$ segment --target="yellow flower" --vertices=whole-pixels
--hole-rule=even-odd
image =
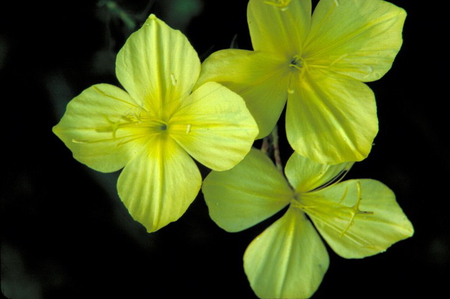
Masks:
[[[270,217],[289,205],[286,213],[269,227],[250,244],[244,255],[244,268],[252,288],[260,298],[308,298],[316,291],[329,265],[328,253],[316,229],[336,253],[345,258],[362,258],[382,252],[394,243],[413,235],[413,227],[397,203],[393,192],[382,183],[371,179],[351,180],[339,182],[352,166],[352,162],[330,165],[319,164],[296,153],[291,156],[286,165],[285,172],[286,178],[276,168],[270,159],[259,150],[254,149],[234,168],[224,172],[211,172],[205,179],[202,189],[212,219],[222,228],[230,232],[237,232],[250,227]]]
[[[140,30],[132,34],[118,54],[116,62],[116,76],[125,90],[109,84],[98,84],[87,89],[69,103],[65,114],[53,131],[73,153],[75,159],[98,171],[111,172],[124,168],[119,177],[117,186],[119,195],[132,216],[146,227],[149,232],[155,231],[180,217],[197,195],[201,185],[202,177],[192,157],[209,168],[219,171],[229,169],[241,161],[249,151],[258,131],[257,125],[240,96],[219,84],[210,82],[191,92],[199,76],[201,64],[197,54],[183,34],[171,28],[152,14]]]
[[[286,121],[287,137],[292,147],[299,153],[320,163],[333,164],[364,159],[369,153],[378,129],[375,98],[371,89],[363,83],[379,79],[389,70],[402,43],[401,33],[406,14],[404,10],[387,2],[379,0],[320,0],[311,17],[311,0],[250,0],[248,8],[248,23],[254,51],[231,49],[217,51],[205,60],[199,82],[214,81],[222,83],[243,96],[260,129],[259,139],[269,134],[278,120],[287,100]]]

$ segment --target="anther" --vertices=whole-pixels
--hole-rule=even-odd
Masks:
[[[174,74],[172,72],[170,76],[171,82],[171,83],[174,87],[177,83],[177,80]]]

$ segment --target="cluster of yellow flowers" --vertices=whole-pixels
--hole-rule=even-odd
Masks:
[[[249,0],[248,21],[253,50],[228,49],[215,52],[201,64],[196,52],[182,33],[172,29],[154,15],[150,16],[140,30],[132,34],[117,55],[116,74],[122,88],[107,84],[97,84],[87,89],[69,103],[66,113],[53,130],[72,152],[75,159],[98,171],[113,172],[122,169],[117,185],[119,195],[132,217],[144,225],[149,232],[153,232],[180,218],[202,189],[212,220],[227,231],[236,232],[248,228],[270,217],[287,207],[286,213],[252,242],[244,253],[244,269],[255,294],[262,298],[309,298],[317,290],[329,265],[329,258],[324,244],[317,231],[337,254],[346,258],[361,258],[382,252],[394,243],[413,235],[413,227],[397,203],[393,192],[381,182],[368,179],[341,181],[354,163],[367,158],[378,129],[375,96],[365,83],[379,79],[389,70],[402,42],[402,29],[406,14],[403,9],[382,0],[320,0],[312,13],[311,0]],[[267,137],[275,127],[286,104],[286,136],[294,152],[282,173],[264,152],[253,147],[255,140]],[[194,159],[212,170],[203,181]]]

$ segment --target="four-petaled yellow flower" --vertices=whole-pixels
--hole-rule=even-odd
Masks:
[[[149,232],[155,231],[180,217],[199,193],[202,180],[199,170],[191,156],[204,165],[214,170],[227,170],[239,163],[250,150],[258,131],[258,127],[240,96],[219,84],[211,82],[204,84],[192,92],[200,73],[201,64],[197,54],[183,34],[170,28],[152,14],[141,29],[132,34],[118,54],[116,62],[116,75],[124,89],[108,84],[98,84],[87,89],[69,103],[66,113],[53,131],[73,153],[76,159],[94,169],[103,172],[112,172],[124,168],[118,179],[118,193],[131,215],[145,226]]]
[[[401,33],[406,14],[403,9],[382,0],[321,0],[311,16],[311,0],[250,0],[248,8],[248,23],[254,51],[234,49],[221,50],[212,54],[204,63],[199,83],[214,81],[221,83],[243,96],[260,129],[258,139],[268,135],[278,120],[287,100],[286,121],[287,137],[291,145],[297,152],[318,162],[331,164],[363,160],[369,153],[378,130],[375,99],[372,91],[364,82],[378,80],[389,70],[402,43]]]
[[[224,172],[212,172],[205,178],[202,190],[212,218],[220,227],[230,232],[237,232],[250,227],[270,217],[285,207],[289,205],[285,214],[268,228],[249,245],[244,256],[244,268],[253,290],[260,298],[308,298],[316,291],[329,265],[329,258],[325,246],[315,229],[317,229],[333,250],[339,255],[345,258],[362,258],[382,252],[394,243],[413,235],[413,227],[397,203],[393,192],[383,184],[375,180],[365,179],[339,182],[354,163],[348,162],[332,165],[319,164],[296,153],[291,156],[285,168],[286,179],[268,157],[259,150],[252,149],[243,161],[232,169]],[[309,221],[306,214],[314,224]]]

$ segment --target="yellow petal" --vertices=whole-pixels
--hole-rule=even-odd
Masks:
[[[261,138],[267,136],[273,129],[280,116],[286,101],[289,84],[289,61],[269,53],[230,49],[216,52],[209,56],[204,62],[202,66],[202,70],[197,87],[208,81],[214,81],[220,83],[229,88],[243,97],[250,111],[258,124],[259,132],[257,138]]]
[[[249,151],[258,133],[258,127],[241,97],[227,88],[215,82],[207,82],[195,91],[192,95],[182,102],[180,107],[171,118],[168,127],[171,136],[195,159],[213,170],[227,170],[239,163]]]
[[[149,232],[153,232],[180,218],[184,213],[197,195],[201,184],[201,175],[194,161],[177,143],[168,136],[154,135],[148,142],[147,147],[142,151],[129,163],[125,167],[119,177],[118,188],[119,195],[133,218],[143,224]]]
[[[317,71],[306,72],[302,80],[292,85],[294,92],[289,95],[286,117],[286,123],[287,137],[292,147],[300,154],[323,164],[335,164],[350,161],[360,161],[367,157],[370,151],[375,137],[378,131],[378,123],[375,100],[372,90],[363,83],[352,79],[336,76],[331,73],[315,70]]]
[[[303,54],[306,59],[310,59],[311,63],[327,67],[330,71],[343,74],[365,82],[379,79],[390,69],[392,63],[402,44],[402,30],[406,15],[404,10],[388,2],[377,0],[321,0],[315,9],[312,20],[311,31]]]
[[[329,266],[329,258],[324,244],[310,222],[300,210],[290,207],[286,214],[267,229],[250,244],[244,255],[244,268],[252,288],[260,298],[308,298],[312,296],[320,284]]]
[[[120,82],[130,95],[147,110],[161,112],[160,118],[167,119],[177,106],[178,102],[189,95],[200,73],[200,62],[197,54],[185,36],[177,30],[173,30],[162,21],[151,15],[140,29],[131,35],[117,56],[116,65],[116,74]]]
[[[286,164],[285,170],[286,176],[295,190],[300,193],[308,192],[318,188],[323,188],[332,184],[336,183],[341,180],[354,164],[353,162],[348,162],[332,165],[318,163],[308,158],[302,156],[295,152],[294,152]]]
[[[292,1],[286,0],[250,0],[247,13],[249,27],[253,48],[257,51],[263,51],[277,53],[284,55],[287,59],[301,52],[303,42],[307,36],[309,29],[311,17],[311,0],[296,0]]]
[[[256,149],[252,149],[242,162],[230,170],[221,172],[217,172],[213,171],[205,178],[202,189],[205,200],[208,206],[210,215],[217,225],[230,232],[235,232],[243,230],[252,226],[270,217],[287,205],[293,197],[293,193],[283,176],[276,168],[268,157],[260,151]]]
[[[53,132],[59,137],[72,152],[75,159],[98,171],[105,172],[112,172],[120,169],[133,157],[133,153],[140,147],[137,143],[131,142],[135,137],[135,132],[123,128],[128,112],[140,109],[126,92],[119,88],[111,85],[103,84],[97,84],[85,90],[68,104],[66,112],[60,122],[53,128]]]
[[[304,210],[312,220],[322,236],[336,253],[345,258],[361,258],[383,252],[394,243],[412,236],[413,232],[412,225],[396,201],[394,193],[387,187],[378,181],[365,179],[367,180],[349,180],[321,190],[302,195],[301,202],[304,206]]]

